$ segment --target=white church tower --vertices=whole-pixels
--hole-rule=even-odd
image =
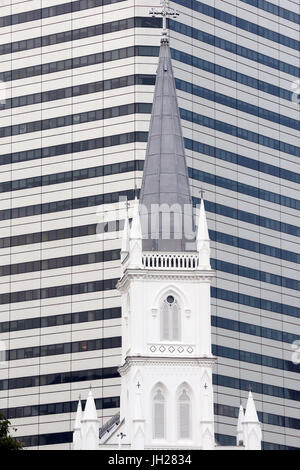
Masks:
[[[141,192],[140,199],[133,202],[131,228],[127,219],[124,227],[121,254],[122,275],[117,287],[121,295],[122,313],[122,364],[119,369],[121,377],[121,402],[120,415],[112,419],[100,432],[99,449],[215,449],[212,371],[216,359],[211,352],[211,336],[210,287],[214,273],[210,265],[210,245],[204,203],[202,195],[196,228],[194,220],[179,112],[166,27],[166,17],[178,14],[167,6],[167,2],[163,0],[161,9],[151,12],[163,16],[163,30]],[[245,445],[258,447],[260,425],[253,409],[253,397],[248,411],[238,427],[238,447],[231,448],[242,449]],[[93,446],[95,438],[95,409],[87,402],[92,421],[87,421],[83,414],[81,436],[78,430],[79,408],[74,435],[77,447],[82,442],[82,448],[88,448],[84,427],[88,424]]]

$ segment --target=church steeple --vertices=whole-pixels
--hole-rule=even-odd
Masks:
[[[203,199],[200,206],[197,240],[195,236],[192,205],[186,161],[166,26],[166,17],[174,15],[174,10],[168,8],[168,0],[163,0],[161,9],[151,11],[164,17],[155,91],[140,199],[134,201],[130,233],[126,222],[122,247],[122,275],[116,286],[121,294],[122,312],[122,365],[118,368],[121,378],[121,403],[118,427],[114,430],[114,420],[104,426],[101,436],[103,446],[127,449],[185,449],[190,448],[206,450],[215,448],[212,368],[216,359],[211,352],[211,308],[210,289],[213,276],[209,258],[209,237]]]
[[[165,21],[167,16],[178,16],[177,12],[167,7],[167,2],[163,1],[161,10],[151,10],[150,14],[162,16],[164,21],[163,26],[153,105],[149,131],[140,199],[140,208],[143,237],[143,251],[181,252],[195,250],[194,235],[194,224],[188,174],[186,162],[179,110],[177,100],[168,38]]]

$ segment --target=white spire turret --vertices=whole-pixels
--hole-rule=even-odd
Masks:
[[[128,213],[127,209],[128,207],[128,203],[127,201],[125,202],[126,206],[125,205],[126,209],[124,220],[124,226],[122,236],[121,256],[121,263],[125,260],[129,253],[129,239],[130,231]]]
[[[257,413],[253,397],[251,390],[250,389],[248,396],[244,420],[244,422],[254,423],[259,422],[258,419]]]
[[[82,421],[81,422],[82,444],[82,450],[97,450],[99,445],[99,425],[95,403],[93,395],[92,390],[90,389],[86,403]]]
[[[133,210],[132,223],[130,231],[129,242],[130,253],[129,266],[131,268],[138,269],[142,268],[142,232],[140,219],[139,208],[139,202],[137,198],[135,198],[134,203]]]
[[[244,436],[244,441],[246,450],[261,450],[261,438],[262,440],[261,426],[259,422],[255,405],[251,390],[249,392],[246,408],[243,424]]]
[[[238,418],[237,431],[237,446],[242,445],[243,445],[244,441],[243,423],[244,419],[244,412],[243,407],[244,406],[240,405]]]
[[[79,395],[79,400],[78,402],[76,415],[74,428],[73,435],[73,450],[81,450],[82,446],[81,428],[82,410],[81,399]]]
[[[132,448],[134,449],[143,450],[145,442],[145,421],[143,411],[142,399],[141,386],[139,381],[136,386],[136,389],[134,405],[133,419],[132,428]]]
[[[208,230],[205,210],[203,197],[201,197],[201,201],[198,220],[197,239],[197,249],[199,256],[199,269],[211,269],[210,262],[210,242]]]

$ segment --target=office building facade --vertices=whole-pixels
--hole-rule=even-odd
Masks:
[[[0,119],[0,167],[1,172],[0,243],[1,250],[0,339],[5,355],[1,363],[0,407],[16,428],[25,445],[33,449],[70,449],[78,394],[85,396],[92,385],[99,421],[103,424],[118,411],[120,391],[121,336],[120,298],[115,286],[120,276],[120,237],[124,216],[118,201],[138,195],[141,184],[158,57],[162,18],[149,16],[149,9],[160,5],[142,0],[75,0],[71,2],[34,0],[20,2],[8,0],[0,9],[2,101]],[[234,444],[240,403],[252,389],[262,427],[263,449],[298,449],[300,423],[297,342],[300,336],[298,227],[299,193],[299,107],[297,93],[300,12],[298,2],[273,0],[175,1],[170,3],[181,15],[169,19],[170,45],[192,194],[194,206],[200,203],[200,189],[204,188],[211,248],[211,266],[217,272],[211,288],[213,353],[218,359],[213,371],[215,426],[216,440],[223,445]]]

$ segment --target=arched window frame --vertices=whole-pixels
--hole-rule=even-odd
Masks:
[[[190,387],[186,384],[182,384],[179,388],[177,392],[176,403],[177,411],[176,409],[177,415],[177,432],[179,440],[191,440],[193,435],[192,414],[192,393]],[[187,412],[188,414],[187,419],[188,427],[187,432],[183,433],[182,422],[182,414],[184,409],[183,406],[188,406]],[[187,399],[182,401],[182,395],[186,395]]]
[[[164,385],[159,383],[155,387],[152,394],[152,438],[155,440],[166,440],[167,425],[166,421],[167,415],[166,411],[167,407],[167,394],[166,389]],[[163,423],[162,428],[162,432],[158,433],[157,430],[157,412],[158,408],[157,405],[161,405],[162,411]],[[162,399],[158,401],[157,397],[161,397]]]
[[[165,294],[161,302],[160,309],[160,315],[161,319],[160,324],[160,337],[161,341],[172,341],[177,342],[181,341],[181,309],[179,300],[177,296],[173,295],[173,293],[168,293],[170,294]],[[169,298],[173,298],[174,300],[171,304],[168,300]]]

